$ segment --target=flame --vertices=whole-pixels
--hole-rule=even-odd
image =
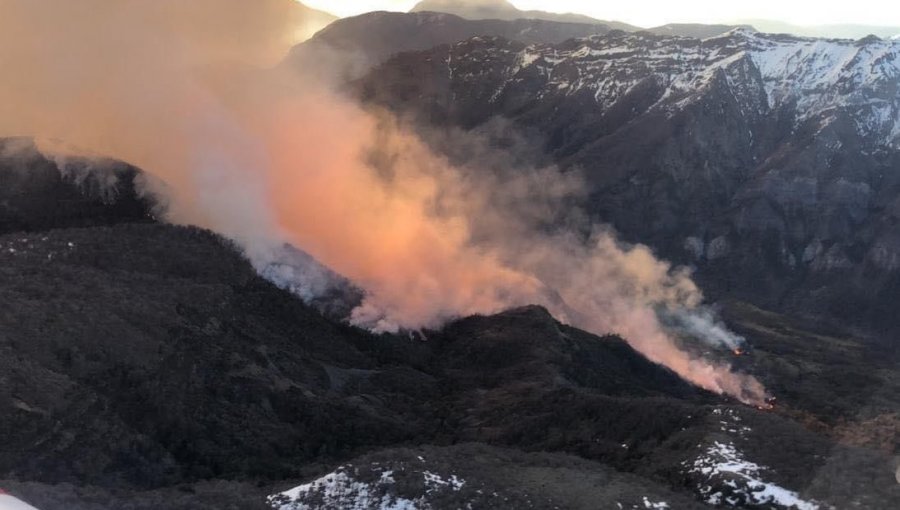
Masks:
[[[755,405],[757,409],[763,411],[771,411],[775,409],[777,402],[777,397],[771,396],[765,398],[762,404]]]

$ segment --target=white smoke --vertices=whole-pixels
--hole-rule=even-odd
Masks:
[[[725,325],[712,308],[705,306],[700,306],[690,310],[681,309],[669,310],[663,310],[659,312],[665,328],[675,333],[697,339],[712,347],[723,347],[732,351],[742,348],[746,342],[745,338],[733,332]]]

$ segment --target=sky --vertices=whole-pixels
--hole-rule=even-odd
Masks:
[[[585,14],[599,19],[621,21],[646,27],[676,22],[716,23],[750,19],[769,19],[800,25],[814,25],[847,23],[878,26],[891,25],[900,26],[900,5],[894,0],[856,0],[851,2],[830,0],[746,0],[737,2],[725,0],[617,0],[613,1],[593,0],[512,0],[513,4],[524,10],[536,9],[554,12],[571,12]],[[327,11],[340,16],[348,16],[376,10],[408,11],[418,0],[301,0],[308,6]]]

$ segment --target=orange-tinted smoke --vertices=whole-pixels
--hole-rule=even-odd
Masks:
[[[366,302],[354,311],[352,322],[376,330],[434,327],[456,317],[532,303],[543,304],[562,319],[597,333],[618,332],[650,359],[666,365],[696,385],[755,404],[766,396],[754,378],[731,373],[728,367],[693,358],[678,348],[656,320],[656,307],[692,309],[702,300],[688,276],[655,259],[646,247],[621,247],[608,231],[597,230],[588,241],[569,233],[546,233],[529,223],[543,214],[537,204],[550,205],[571,191],[569,178],[548,169],[503,181],[460,171],[385,113],[371,113],[322,85],[317,69],[298,70],[299,77],[255,69],[251,65],[270,63],[296,32],[293,0],[80,0],[74,3],[45,0],[0,0],[0,135],[27,135],[61,141],[80,150],[126,160],[163,179],[169,187],[172,221],[201,225],[236,239],[258,265],[264,265],[270,248],[288,240],[367,290]],[[512,213],[496,205],[513,193],[521,194],[518,204],[535,204],[534,211]]]

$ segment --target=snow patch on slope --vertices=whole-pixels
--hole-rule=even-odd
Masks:
[[[820,506],[818,503],[801,499],[797,493],[771,482],[764,481],[762,474],[767,468],[745,459],[742,453],[731,442],[725,443],[716,441],[691,463],[687,464],[688,473],[700,475],[710,483],[697,485],[697,489],[706,502],[712,505],[742,506],[747,505],[766,505],[783,508],[795,508],[799,510],[819,510]]]
[[[386,489],[395,483],[391,471],[385,471],[379,480],[373,483],[360,482],[339,467],[339,469],[311,482],[269,497],[269,504],[280,510],[311,510],[317,508],[343,508],[349,510],[365,510],[375,508],[386,510],[414,510],[422,507],[418,506],[416,501],[392,496]]]
[[[268,497],[269,505],[278,510],[311,510],[321,508],[339,508],[349,510],[367,510],[371,509],[390,510],[425,510],[433,508],[428,501],[428,495],[436,491],[447,490],[458,492],[467,482],[454,475],[447,477],[428,471],[421,472],[424,495],[413,499],[397,496],[395,489],[396,482],[393,471],[383,471],[378,479],[368,482],[361,481],[350,469],[342,466],[335,471],[313,481],[272,496]]]

